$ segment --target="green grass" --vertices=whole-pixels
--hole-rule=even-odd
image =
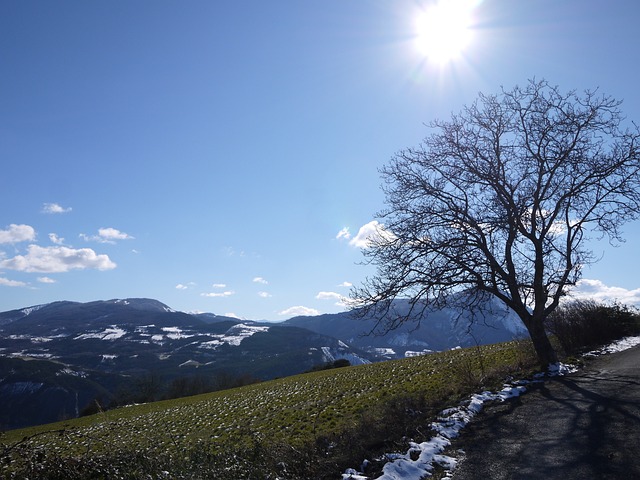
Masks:
[[[314,372],[214,393],[179,399],[127,407],[59,423],[6,432],[0,436],[0,476],[7,477],[47,472],[44,478],[89,478],[73,475],[74,466],[94,464],[98,473],[91,478],[108,478],[113,472],[99,476],[107,458],[111,469],[120,461],[122,478],[161,478],[161,472],[171,470],[170,477],[200,478],[192,472],[217,471],[216,478],[225,478],[218,470],[222,464],[232,475],[242,475],[246,478],[275,478],[276,473],[268,469],[279,469],[279,478],[296,478],[293,463],[304,460],[308,469],[315,462],[328,462],[338,470],[348,461],[357,466],[363,459],[354,456],[374,453],[375,448],[401,441],[402,433],[395,427],[420,421],[422,429],[428,431],[428,421],[442,408],[456,404],[467,395],[482,388],[497,388],[507,375],[526,375],[535,363],[529,344],[511,342],[381,363]],[[420,405],[421,418],[402,419],[403,413],[415,410],[407,407],[414,404]],[[350,454],[335,451],[355,441],[362,442],[360,447],[350,447]],[[58,477],[51,465],[64,465]],[[326,478],[338,478],[340,470],[336,471]]]

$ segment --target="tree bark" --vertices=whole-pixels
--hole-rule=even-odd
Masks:
[[[557,354],[550,341],[544,327],[544,321],[541,319],[532,318],[525,322],[524,322],[528,330],[541,367],[545,370],[547,370],[550,364],[554,364],[558,362]]]

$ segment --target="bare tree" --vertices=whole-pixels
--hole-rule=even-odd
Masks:
[[[378,214],[381,221],[376,235],[370,238],[369,247],[363,250],[367,263],[377,266],[377,273],[352,290],[353,307],[363,314],[378,317],[378,326],[387,331],[413,318],[428,306],[441,306],[453,298],[464,298],[468,308],[482,305],[486,299],[495,296],[517,314],[527,328],[542,366],[558,360],[544,328],[545,318],[557,307],[562,296],[579,280],[583,266],[597,261],[587,242],[595,234],[615,243],[623,241],[620,226],[638,217],[640,209],[640,131],[634,123],[625,129],[619,101],[594,91],[564,93],[547,82],[532,80],[527,85],[493,95],[480,94],[474,103],[447,121],[432,121],[434,132],[418,147],[399,152],[381,171],[387,208]],[[409,299],[410,310],[394,314],[394,299]]]

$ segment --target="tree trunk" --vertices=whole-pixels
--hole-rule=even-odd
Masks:
[[[548,337],[544,327],[544,321],[541,319],[531,318],[525,324],[528,330],[541,367],[545,370],[547,370],[550,364],[554,364],[558,362],[558,357]]]

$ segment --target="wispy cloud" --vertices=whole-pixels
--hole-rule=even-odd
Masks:
[[[50,233],[49,236],[50,241],[55,244],[57,245],[61,245],[64,244],[64,238],[60,237],[56,234],[54,233]]]
[[[15,287],[24,287],[28,285],[25,282],[12,280],[2,277],[0,277],[0,286]]]
[[[591,299],[600,302],[605,302],[617,301],[623,304],[630,305],[640,306],[640,288],[631,290],[619,287],[605,285],[602,281],[593,279],[581,279],[570,293],[570,297],[574,299]]]
[[[311,308],[303,306],[292,306],[278,313],[281,316],[287,316],[291,317],[298,316],[313,316],[321,314],[318,310]]]
[[[224,248],[224,250],[227,256],[232,257],[236,257],[236,256],[240,257],[244,257],[247,255],[245,251],[236,249],[233,247],[229,246]]]
[[[56,280],[49,277],[44,276],[42,277],[38,277],[37,280],[38,282],[47,284],[51,284],[56,283]]]
[[[201,296],[206,297],[215,298],[224,297],[228,297],[233,295],[236,293],[233,291],[225,291],[223,292],[215,292],[201,293]]]
[[[13,244],[27,241],[31,241],[35,239],[36,235],[35,229],[29,225],[21,224],[11,224],[5,229],[0,231],[0,244]]]
[[[348,227],[345,227],[341,229],[336,236],[336,239],[347,239],[347,240],[351,238],[351,235]]]
[[[259,291],[261,292],[258,292],[258,296],[262,298],[269,298],[273,296],[267,292],[263,291]]]
[[[226,288],[227,286],[226,284],[222,283],[214,283],[213,285],[212,283],[212,288]]]
[[[113,244],[120,240],[130,240],[136,238],[126,233],[114,228],[109,227],[107,228],[100,228],[97,235],[80,234],[80,237],[87,241],[95,241],[101,243],[106,243]]]
[[[61,246],[51,247],[43,247],[36,245],[29,245],[26,255],[18,255],[14,257],[0,261],[0,268],[5,268],[19,271],[30,272],[53,273],[67,272],[71,270],[82,269],[110,270],[116,268],[116,264],[110,260],[109,256],[102,254],[98,254],[93,250],[88,248],[76,249]]]
[[[70,206],[66,208],[56,203],[44,203],[43,205],[42,212],[48,214],[58,214],[67,213],[73,210]]]
[[[353,286],[354,285],[350,282],[345,281],[338,285],[338,287],[342,287],[349,288]]]
[[[178,284],[174,287],[179,290],[184,290],[188,289],[188,286],[182,284]]]
[[[268,284],[268,281],[266,280],[262,277],[256,277],[251,280],[255,283],[258,283],[266,285]]]

